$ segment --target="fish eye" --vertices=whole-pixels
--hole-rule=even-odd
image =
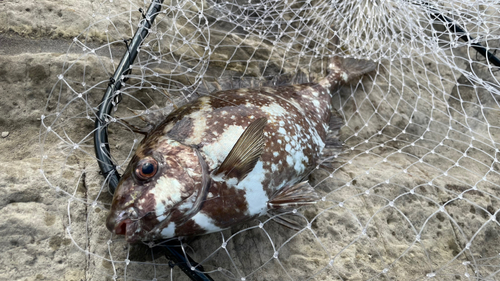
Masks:
[[[157,161],[151,158],[147,158],[140,161],[139,162],[135,170],[135,174],[138,179],[143,180],[147,180],[151,178],[155,175],[157,171],[158,165]]]

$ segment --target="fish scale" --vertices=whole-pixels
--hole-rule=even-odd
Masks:
[[[315,203],[319,197],[312,187],[303,181],[320,161],[325,144],[331,112],[331,94],[340,84],[374,69],[372,62],[353,60],[343,60],[336,58],[330,66],[330,74],[317,83],[221,91],[195,100],[174,111],[145,136],[131,161],[117,189],[107,221],[107,226],[113,233],[126,235],[127,241],[131,242],[170,238],[177,236],[191,236],[219,231],[263,215],[274,209],[284,209]]]

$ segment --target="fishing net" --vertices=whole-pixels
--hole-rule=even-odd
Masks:
[[[425,1],[421,0],[331,1],[313,0],[207,1],[165,1],[139,51],[138,56],[114,97],[114,111],[105,117],[112,160],[121,174],[143,135],[132,132],[131,125],[144,126],[144,115],[161,112],[166,113],[191,100],[218,90],[316,81],[325,75],[330,56],[370,59],[378,63],[375,71],[341,88],[333,99],[334,108],[344,123],[339,132],[343,150],[317,166],[309,179],[323,199],[314,206],[295,209],[284,215],[295,217],[304,227],[299,231],[286,228],[264,217],[219,233],[179,240],[178,248],[194,259],[189,269],[206,273],[216,280],[422,280],[498,280],[500,275],[500,178],[499,174],[500,122],[500,70],[492,61],[500,48],[500,4],[492,0]],[[137,28],[150,19],[144,16],[151,1],[101,1],[92,1],[84,20],[89,22],[88,27],[72,40],[41,117],[41,173],[55,193],[67,198],[66,235],[85,256],[87,280],[189,280],[178,267],[166,258],[161,243],[127,245],[123,238],[112,234],[104,227],[112,196],[94,155],[93,136],[98,107],[115,70]],[[475,49],[479,44],[489,55],[483,56]]]

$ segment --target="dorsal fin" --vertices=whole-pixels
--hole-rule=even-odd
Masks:
[[[252,171],[256,164],[264,149],[264,129],[267,124],[267,118],[263,117],[256,120],[247,127],[219,168],[214,174],[215,177],[221,177],[225,179],[237,178],[238,182],[242,180]]]

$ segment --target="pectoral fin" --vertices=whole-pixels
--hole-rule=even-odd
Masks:
[[[214,174],[215,177],[221,177],[225,179],[237,178],[238,182],[242,180],[252,171],[256,164],[264,149],[264,133],[263,131],[267,123],[267,118],[259,118],[248,126],[236,143],[217,171]]]
[[[308,182],[305,181],[291,186],[286,186],[274,193],[270,199],[267,204],[268,209],[286,209],[293,208],[305,205],[309,205],[314,204],[321,198],[316,192],[313,187],[310,186]]]

